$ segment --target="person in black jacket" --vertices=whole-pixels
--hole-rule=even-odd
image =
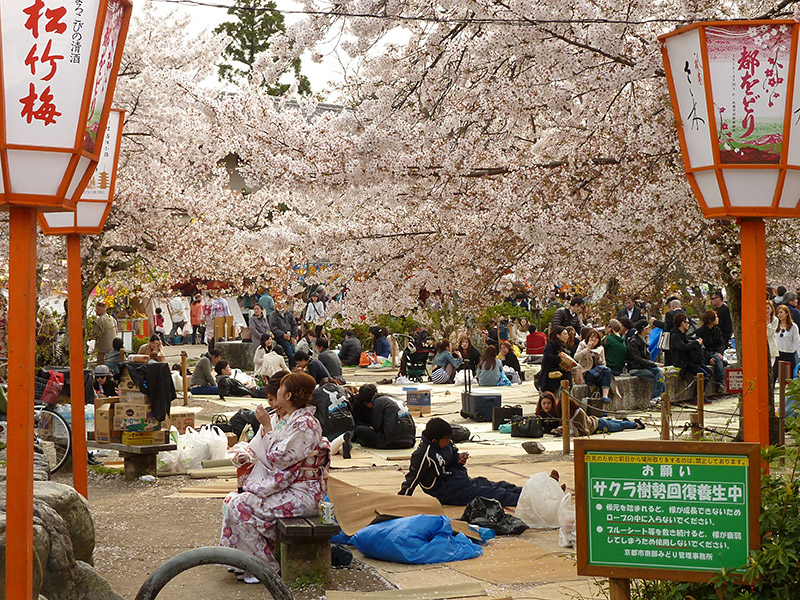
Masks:
[[[459,344],[458,348],[464,360],[458,369],[459,371],[469,368],[474,374],[481,359],[481,353],[477,348],[473,346],[469,337],[465,335],[462,335],[459,340]]]
[[[304,369],[313,377],[318,385],[325,379],[330,379],[331,375],[323,363],[318,359],[311,357],[306,353],[299,350],[295,355],[296,364],[299,368]]]
[[[569,381],[571,386],[572,379],[571,370],[561,368],[562,360],[573,360],[565,350],[569,335],[565,327],[558,326],[551,326],[548,342],[544,348],[538,382],[538,388],[540,392],[549,391],[555,393],[559,390],[562,380]]]
[[[345,333],[345,339],[339,352],[339,358],[342,364],[346,366],[358,366],[362,350],[362,346],[360,340],[355,336],[355,332],[352,330],[347,330]]]
[[[355,403],[358,408],[353,412],[357,425],[354,431],[353,441],[358,441],[362,446],[383,449],[398,449],[413,448],[417,431],[412,416],[407,410],[403,410],[398,402],[390,396],[378,394],[377,387],[373,384],[365,384],[360,389],[355,398]],[[365,416],[369,416],[369,424],[364,424]]]
[[[520,379],[520,382],[523,381],[523,375],[521,371],[521,367],[518,359],[514,351],[510,342],[505,341],[500,344],[499,357],[501,360],[504,367],[508,366],[514,369]]]
[[[576,295],[571,298],[569,307],[562,308],[556,311],[552,320],[551,325],[565,327],[572,325],[577,333],[582,329],[582,323],[581,316],[584,311],[584,301],[582,297]]]
[[[658,403],[661,399],[661,395],[665,390],[665,383],[664,374],[659,364],[651,360],[648,348],[650,329],[647,320],[639,320],[634,325],[635,335],[630,338],[627,343],[627,368],[630,374],[653,381],[653,388],[651,398],[651,403]]]
[[[217,374],[216,380],[219,391],[219,395],[223,398],[227,396],[252,397],[265,398],[264,388],[251,388],[246,386],[231,376],[232,370],[229,364],[226,360],[220,360],[215,364],[214,368]]]
[[[711,378],[711,370],[703,364],[704,355],[702,341],[697,339],[693,336],[689,337],[689,323],[688,316],[684,313],[680,313],[675,316],[673,327],[670,333],[670,348],[673,364],[681,370],[681,374],[685,379],[687,375],[695,375],[701,373],[707,378]],[[698,392],[694,387],[694,396]],[[704,399],[705,403],[711,402]]]
[[[722,355],[726,348],[725,335],[720,325],[719,313],[712,310],[707,310],[702,317],[703,325],[696,332],[696,336],[702,339],[704,352],[704,363],[713,369],[714,377],[714,381],[721,386],[724,383],[725,373],[725,368],[724,359]]]
[[[290,301],[286,300],[283,304],[284,310],[276,310],[269,315],[268,322],[269,328],[273,335],[276,342],[283,347],[288,360],[290,369],[294,368],[296,363],[294,357],[296,343],[299,338],[300,331],[290,306]]]
[[[418,485],[426,493],[436,498],[443,504],[465,506],[477,496],[497,499],[504,506],[516,506],[522,491],[521,487],[505,481],[495,482],[482,477],[470,478],[465,465],[468,458],[468,452],[459,452],[456,446],[451,443],[452,429],[450,424],[437,416],[428,421],[421,437],[420,443],[412,455],[410,467],[398,494],[411,496]]]
[[[555,395],[551,392],[543,392],[540,396],[534,413],[539,417],[544,433],[553,433],[561,427],[562,423],[562,416],[557,413],[557,401]]]
[[[721,354],[728,348],[733,332],[733,325],[729,307],[724,302],[721,291],[716,291],[711,293],[711,302],[719,319],[718,324],[724,344]]]
[[[622,318],[628,318],[632,323],[636,323],[642,319],[642,313],[640,307],[637,306],[633,298],[627,297],[624,303],[624,307],[618,311],[616,319],[621,321]]]

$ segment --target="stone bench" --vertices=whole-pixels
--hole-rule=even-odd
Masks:
[[[635,411],[647,409],[650,405],[650,400],[652,393],[652,380],[646,379],[624,373],[614,378],[622,398],[613,400],[610,404],[605,405],[607,411]],[[672,402],[684,402],[690,400],[695,392],[692,380],[682,378],[677,370],[669,369],[665,373],[666,392]],[[586,401],[591,398],[594,387],[586,384],[576,384],[573,388],[571,393],[576,399]],[[707,396],[723,392],[724,389],[719,390],[715,385],[707,380],[705,384]],[[600,409],[600,403],[594,404]]]
[[[340,532],[340,527],[336,524],[321,524],[319,517],[297,518],[278,518],[277,523],[278,540],[280,544],[280,555],[281,577],[288,585],[301,577],[304,582],[314,581],[329,585],[331,578],[331,553],[330,538]]]
[[[238,368],[246,372],[252,372],[254,368],[254,351],[253,347],[249,341],[221,341],[215,343],[214,347],[222,352],[222,357],[230,364],[231,368]]]

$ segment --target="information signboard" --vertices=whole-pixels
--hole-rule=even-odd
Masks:
[[[749,551],[760,546],[758,515],[760,510],[760,449],[759,444],[661,441],[613,441],[604,440],[575,440],[576,513],[578,538],[578,574],[616,578],[668,579],[682,581],[708,581],[723,568],[736,569],[746,564]]]
[[[737,393],[743,393],[743,368],[726,368],[725,372],[726,374],[726,390],[728,394]]]

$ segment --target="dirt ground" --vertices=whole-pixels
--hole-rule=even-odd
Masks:
[[[127,482],[120,476],[101,476],[91,471],[89,478],[89,500],[96,531],[95,567],[117,592],[132,600],[149,575],[165,561],[184,551],[203,546],[217,546],[221,519],[221,499],[163,498],[183,487],[197,483],[184,476],[158,478],[155,483]],[[158,596],[159,600],[211,599],[222,598],[229,600],[263,599],[268,596],[263,586],[241,584],[221,566],[200,566],[183,573],[170,582]],[[333,569],[333,583],[329,589],[373,591],[393,588],[373,567],[355,561],[351,568]],[[324,590],[317,588],[293,590],[296,600],[324,599]],[[54,481],[71,484],[71,475],[58,473],[53,477]]]

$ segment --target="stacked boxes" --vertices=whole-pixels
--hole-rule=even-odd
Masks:
[[[130,376],[127,369],[123,367],[119,386],[120,394],[119,402],[114,405],[114,429],[121,432],[121,440],[123,444],[132,445],[147,445],[155,443],[162,443],[164,436],[160,434],[161,422],[154,418],[149,397],[140,391]],[[132,435],[134,434],[150,434],[148,435]],[[159,435],[152,435],[157,431]]]
[[[427,386],[419,386],[417,387],[407,387],[403,388],[407,394],[406,403],[410,411],[417,411],[421,414],[427,414],[431,412],[431,388]]]

